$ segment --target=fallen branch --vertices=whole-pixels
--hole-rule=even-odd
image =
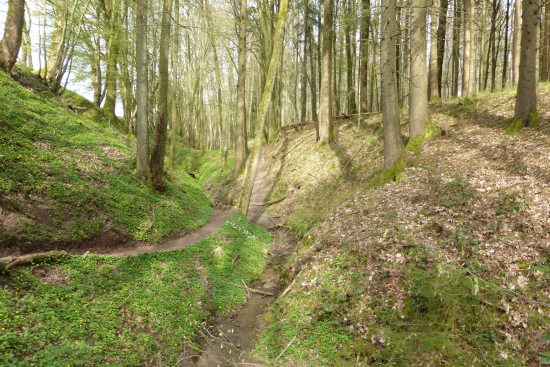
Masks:
[[[294,341],[295,340],[297,336],[294,336],[293,338],[287,345],[284,349],[279,355],[276,359],[275,361],[279,360],[279,359],[286,351]]]
[[[287,193],[285,191],[285,194],[278,198],[271,200],[265,202],[266,205],[271,205],[282,201],[287,197]]]
[[[18,265],[21,265],[30,262],[35,262],[35,261],[52,257],[56,259],[67,253],[64,250],[59,252],[57,251],[53,251],[41,253],[32,254],[23,256],[16,256],[8,257],[0,259],[0,271],[6,269],[10,269]]]
[[[275,294],[267,292],[259,290],[254,289],[247,286],[246,287],[246,283],[244,286],[236,284],[222,280],[224,283],[238,287],[242,289],[244,289],[253,293],[263,294],[264,295],[272,296]],[[244,280],[243,283],[244,285]]]
[[[279,298],[283,298],[285,295],[289,293],[292,288],[293,288],[297,281],[300,275],[301,271],[296,275],[296,276],[289,286],[288,286]]]

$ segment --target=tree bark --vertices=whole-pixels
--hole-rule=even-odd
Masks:
[[[464,35],[463,76],[463,89],[462,96],[468,96],[474,92],[473,86],[473,82],[474,60],[472,49],[472,5],[471,0],[464,0],[463,7],[464,5]]]
[[[537,37],[539,29],[540,19],[540,4],[539,0],[523,0],[523,6],[520,59],[518,84],[515,111],[515,118],[522,121],[523,126],[534,126],[537,122],[536,112],[538,108],[537,77],[537,69],[536,65],[537,61]]]
[[[320,107],[319,138],[319,146],[330,143],[334,138],[334,128],[332,116],[331,76],[332,60],[332,36],[333,14],[334,0],[324,0],[323,40],[321,84]]]
[[[459,71],[459,51],[461,19],[460,2],[459,0],[454,0],[454,9],[453,32],[453,47],[452,51],[453,57],[453,62],[452,85],[452,89],[451,93],[452,97],[458,97]]]
[[[317,99],[317,85],[316,74],[317,76],[316,67],[316,63],[314,60],[314,52],[313,50],[315,42],[314,41],[313,33],[311,31],[307,33],[310,35],[309,46],[310,58],[311,78],[311,85],[310,83],[311,91],[311,105],[312,119],[315,126],[316,132],[316,142],[319,138],[319,127],[317,107],[318,100]]]
[[[246,58],[246,33],[247,11],[247,0],[241,0],[240,26],[239,33],[238,77],[237,96],[237,109],[235,139],[235,177],[241,172],[244,165],[245,153],[245,145],[244,139],[246,122],[245,97]]]
[[[438,69],[437,38],[437,34],[436,30],[437,24],[437,18],[435,10],[432,10],[432,12],[430,15],[430,34],[431,38],[430,47],[430,86],[430,101],[432,101],[439,98],[438,75]]]
[[[402,157],[403,151],[403,147],[401,138],[399,109],[397,92],[396,71],[396,62],[395,46],[397,33],[396,28],[396,0],[382,0],[381,7],[381,73],[381,91],[383,98],[382,106],[383,118],[384,154],[384,171],[390,170],[398,159]]]
[[[306,121],[307,117],[306,115],[307,111],[307,81],[308,77],[307,72],[307,52],[308,34],[307,36],[308,28],[308,4],[307,0],[304,0],[304,10],[303,47],[302,67],[301,90],[301,110],[300,121],[302,122]]]
[[[409,88],[409,139],[425,134],[425,127],[429,120],[427,86],[428,81],[426,63],[427,44],[426,37],[426,16],[427,10],[426,5],[426,0],[412,0],[411,3],[413,10],[411,29],[411,54]]]
[[[448,0],[440,0],[440,6],[439,25],[437,31],[437,63],[438,73],[437,77],[438,87],[438,94],[441,98],[442,92],[442,81],[443,65],[445,50],[446,32],[447,18]]]
[[[277,23],[275,31],[273,46],[273,53],[270,61],[264,90],[262,96],[259,110],[256,121],[255,132],[253,147],[241,197],[240,210],[242,214],[246,216],[250,202],[261,151],[262,141],[262,134],[266,120],[268,111],[272,96],[272,92],[275,82],[277,71],[279,67],[281,59],[281,51],[283,40],[283,36],[288,9],[288,0],[281,0],[280,5]]]
[[[24,0],[8,0],[8,8],[5,25],[4,26],[4,33],[2,41],[0,41],[0,69],[11,75],[11,71],[16,61],[21,44],[24,20],[25,2]]]
[[[520,49],[521,27],[521,0],[516,0],[514,7],[514,20],[513,35],[512,58],[512,79],[513,85],[517,85],[519,78]]]
[[[160,42],[159,71],[158,113],[157,123],[155,131],[154,143],[151,158],[151,173],[153,186],[157,190],[163,189],[164,161],[166,145],[167,120],[168,106],[168,90],[169,84],[168,69],[170,29],[172,0],[164,0],[163,8],[162,23]]]
[[[345,37],[346,46],[345,47],[346,53],[347,87],[347,91],[346,95],[347,99],[347,108],[349,116],[357,112],[355,97],[355,89],[354,74],[355,74],[353,58],[352,53],[351,37],[352,27],[351,28],[352,18],[351,7],[350,2],[353,0],[347,0],[346,7],[346,16]]]
[[[150,176],[149,171],[149,149],[148,126],[148,74],[147,51],[147,0],[139,0],[137,3],[136,26],[136,68],[137,120],[136,128],[137,144],[137,177],[145,183]]]
[[[502,82],[502,88],[503,90],[506,86],[508,69],[508,59],[509,55],[508,46],[508,34],[510,6],[510,0],[506,0],[506,4],[507,4],[506,8],[505,21],[505,35],[504,54],[503,59]]]
[[[549,75],[549,62],[550,40],[550,4],[546,3],[545,5],[544,22],[544,28],[543,45],[541,66],[541,81],[548,81]]]
[[[370,0],[362,0],[361,26],[360,57],[360,113],[364,113],[369,112],[368,101],[368,71],[369,43],[370,21],[371,16],[370,11]]]

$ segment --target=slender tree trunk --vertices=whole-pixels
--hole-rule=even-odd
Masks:
[[[514,20],[513,35],[512,58],[512,71],[513,77],[512,79],[513,85],[517,85],[519,80],[519,74],[520,52],[521,24],[521,0],[515,0],[514,11]]]
[[[383,100],[382,104],[383,120],[384,152],[384,170],[386,171],[391,169],[396,161],[402,157],[403,151],[403,147],[401,137],[396,75],[396,62],[395,45],[397,36],[396,17],[396,0],[382,0],[381,7],[381,70],[382,68],[381,84]]]
[[[426,15],[427,11],[426,4],[426,0],[412,0],[411,5],[413,9],[413,17],[411,27],[411,54],[409,88],[409,139],[425,134],[425,127],[429,120],[427,86],[428,81],[426,63],[427,44],[426,37]]]
[[[458,97],[459,75],[459,63],[460,57],[459,53],[460,39],[461,16],[460,5],[460,0],[454,0],[454,9],[453,32],[453,50],[452,48],[453,56],[453,62],[452,85],[452,97]]]
[[[309,32],[311,38],[310,39],[309,47],[310,55],[311,79],[311,103],[312,119],[315,126],[316,132],[316,142],[319,138],[319,127],[317,107],[317,87],[316,74],[317,74],[315,69],[316,63],[313,56],[313,47],[312,45],[314,40],[311,32]]]
[[[137,78],[136,83],[137,105],[137,124],[136,128],[137,142],[137,174],[139,179],[146,183],[150,176],[149,171],[149,149],[148,126],[148,73],[147,50],[147,0],[139,0],[137,3],[136,26],[136,68]]]
[[[249,165],[244,183],[243,191],[241,196],[240,211],[246,216],[248,209],[256,175],[261,151],[262,139],[262,135],[268,111],[268,107],[271,101],[272,93],[278,68],[281,61],[281,51],[283,40],[284,29],[288,10],[288,0],[281,0],[273,44],[273,53],[269,65],[268,72],[255,127],[256,133],[254,139],[252,152]]]
[[[163,5],[162,25],[160,41],[159,72],[158,112],[157,123],[155,131],[154,143],[151,158],[151,173],[153,185],[157,191],[163,189],[164,161],[166,145],[167,120],[168,106],[168,90],[169,84],[168,71],[169,47],[172,0],[164,0]]]
[[[437,18],[434,9],[430,15],[430,35],[431,37],[430,48],[430,100],[432,101],[439,98],[438,75],[438,65],[437,42],[437,34],[436,30],[437,24]]]
[[[523,0],[523,6],[520,61],[519,70],[519,77],[515,109],[515,118],[520,121],[523,126],[535,126],[537,122],[536,112],[538,108],[537,77],[537,37],[539,29],[540,15],[540,4],[539,0]]]
[[[506,4],[505,25],[505,37],[504,52],[503,59],[502,82],[502,89],[505,89],[508,76],[507,74],[508,72],[508,58],[509,54],[508,47],[509,20],[510,8],[510,0],[506,0]],[[548,39],[550,40],[550,36]]]
[[[307,119],[306,115],[307,111],[307,81],[308,77],[307,72],[307,52],[308,34],[307,36],[308,28],[308,4],[307,0],[305,0],[304,5],[304,24],[303,33],[304,31],[303,40],[303,47],[302,68],[301,91],[301,114],[300,119],[303,123]]]
[[[360,105],[360,113],[364,113],[369,112],[368,101],[368,71],[369,43],[370,21],[371,16],[370,11],[370,0],[362,0],[361,26],[360,55]]]
[[[440,6],[439,25],[437,31],[437,61],[438,73],[437,77],[438,87],[438,93],[441,97],[442,87],[443,64],[445,51],[446,32],[447,18],[448,0],[440,0]]]
[[[8,9],[4,26],[4,33],[2,41],[0,41],[0,69],[11,75],[11,71],[16,61],[21,43],[23,31],[25,4],[25,0],[8,0]]]
[[[118,9],[114,6],[118,6],[118,3],[114,0],[112,0],[108,8],[104,9],[104,21],[107,27],[109,27],[109,33],[107,43],[107,66],[105,78],[105,85],[106,95],[103,110],[107,118],[108,118],[115,122],[116,117],[115,112],[116,107],[117,91],[118,59],[119,53],[118,30]]]
[[[346,7],[346,13],[345,40],[346,44],[345,49],[346,49],[347,91],[346,95],[347,99],[347,108],[349,116],[357,112],[355,97],[354,69],[352,53],[351,36],[352,29],[351,25],[352,21],[351,6],[350,2],[353,0],[347,0]]]
[[[320,103],[319,142],[319,146],[330,143],[334,138],[334,126],[332,116],[331,76],[332,60],[332,38],[333,10],[334,4],[333,0],[324,0],[323,42],[322,61],[322,74]]]
[[[474,92],[473,86],[473,82],[474,60],[472,49],[472,5],[471,0],[464,0],[464,33],[463,72],[463,89],[462,96],[468,96]]]
[[[397,7],[396,24],[396,32],[397,32],[395,44],[395,53],[396,57],[395,61],[396,67],[397,96],[398,100],[398,106],[402,108],[401,90],[402,92],[401,85],[402,76],[401,67],[401,51],[400,47],[401,45],[402,35],[400,26],[402,14],[401,7]]]
[[[549,62],[550,40],[550,5],[547,1],[545,5],[544,22],[544,26],[543,45],[541,66],[541,81],[548,81],[549,75]]]
[[[178,116],[178,108],[177,97],[179,97],[178,67],[177,62],[180,58],[180,54],[179,51],[181,47],[179,40],[179,29],[177,26],[174,31],[175,35],[173,44],[172,45],[172,55],[171,59],[172,77],[173,81],[170,96],[170,139],[170,146],[168,166],[168,171],[173,172],[174,170],[174,165],[176,145],[176,139],[179,127]],[[174,0],[174,20],[176,24],[179,24],[179,0]]]
[[[246,33],[247,11],[247,0],[241,0],[240,26],[239,33],[238,77],[237,96],[237,110],[235,138],[235,177],[241,172],[244,165],[245,153],[245,143],[244,138],[246,126],[245,95],[246,59]]]

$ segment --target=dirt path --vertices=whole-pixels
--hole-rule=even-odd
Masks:
[[[274,296],[267,296],[250,292],[246,304],[241,307],[234,316],[216,320],[205,330],[200,330],[204,334],[198,341],[202,348],[201,355],[182,365],[188,367],[224,367],[245,365],[250,366],[262,366],[250,353],[256,344],[258,334],[268,325],[262,319],[271,304],[275,301],[283,283],[280,278],[280,271],[288,256],[297,243],[297,239],[286,240],[282,238],[272,241],[269,252],[270,257],[267,268],[257,280],[248,285],[249,287],[274,294]],[[262,215],[265,205],[264,201],[266,190],[267,171],[263,154],[262,154],[254,183],[254,187],[247,217],[253,223],[264,226],[269,223]]]

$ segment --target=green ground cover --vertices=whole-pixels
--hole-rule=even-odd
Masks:
[[[182,250],[144,254],[128,258],[92,255],[84,259],[77,257],[64,258],[53,264],[39,264],[14,270],[10,274],[10,285],[0,290],[0,353],[3,366],[36,365],[60,366],[75,365],[141,365],[152,362],[173,365],[182,352],[184,344],[192,342],[195,330],[208,315],[214,312],[225,316],[246,300],[245,291],[224,282],[240,283],[242,278],[246,283],[260,274],[266,263],[265,256],[270,238],[266,230],[247,221],[245,217],[235,213],[230,215],[220,231]]]

